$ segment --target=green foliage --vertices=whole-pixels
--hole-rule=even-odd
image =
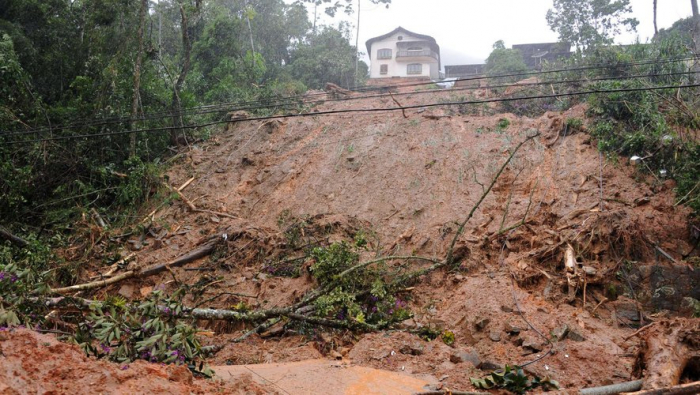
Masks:
[[[181,293],[176,293],[175,298],[165,298],[161,291],[154,291],[148,298],[138,305],[131,305],[120,297],[112,297],[102,303],[90,305],[90,312],[80,326],[75,339],[86,352],[99,358],[104,357],[116,362],[129,362],[139,359],[155,362],[185,364],[193,370],[197,370],[197,364],[201,362],[202,356],[201,345],[196,336],[197,330],[190,322],[177,318],[182,312]],[[211,377],[212,371],[205,369],[202,372]]]
[[[557,381],[546,378],[543,379],[537,376],[531,378],[524,372],[522,368],[516,365],[506,365],[503,370],[496,371],[482,378],[470,378],[472,385],[479,389],[486,389],[501,388],[517,394],[524,394],[525,392],[539,388],[544,391],[555,390],[559,390],[559,385]]]
[[[583,127],[583,120],[579,118],[567,118],[565,122],[565,125],[572,131],[580,131]]]
[[[310,267],[310,271],[322,287],[333,283],[337,275],[355,265],[359,260],[359,254],[348,243],[344,242],[335,243],[326,248],[320,247],[313,249],[311,253],[312,258],[317,262]]]
[[[345,32],[331,27],[325,27],[315,35],[310,35],[306,42],[300,43],[293,55],[290,66],[290,72],[292,76],[302,82],[310,88],[319,89],[324,87],[327,81],[345,87],[353,87],[355,78],[355,63],[357,55],[356,49],[350,45],[348,38],[350,33],[346,30]],[[358,74],[364,82],[368,73],[368,66],[360,60]]]
[[[641,172],[649,170],[656,174],[665,169],[666,176],[676,179],[678,198],[696,210],[700,210],[700,191],[696,187],[700,181],[700,149],[694,140],[682,138],[676,130],[686,128],[698,128],[700,123],[697,113],[684,108],[697,108],[698,99],[692,90],[649,90],[645,88],[663,85],[679,85],[688,82],[683,74],[671,75],[687,71],[685,63],[679,62],[661,62],[667,59],[674,59],[688,56],[688,50],[676,36],[670,35],[649,45],[637,45],[622,49],[602,49],[590,52],[589,61],[607,65],[606,73],[621,76],[644,73],[653,74],[647,79],[619,80],[599,82],[594,87],[601,90],[639,89],[631,92],[615,92],[591,95],[589,99],[589,113],[595,120],[590,130],[592,135],[598,140],[598,146],[602,151],[620,155],[645,157],[644,165],[637,167]],[[661,61],[655,64],[633,67],[628,64],[640,59],[656,58]],[[668,106],[664,103],[683,103],[679,105]]]
[[[626,17],[633,11],[629,0],[554,0],[552,9],[548,10],[546,16],[547,22],[552,31],[557,32],[561,41],[572,43],[581,50],[587,50],[597,46],[608,45],[614,43],[614,37],[618,35],[624,30],[634,32],[639,22],[634,18]]]
[[[443,342],[443,343],[449,346],[453,346],[455,342],[455,336],[454,332],[447,330],[446,330],[441,334],[441,338]]]
[[[365,247],[367,243],[364,233],[358,233],[353,244],[345,242],[334,243],[328,247],[319,247],[312,250],[311,255],[316,263],[309,268],[321,287],[330,290],[315,301],[316,312],[323,317],[330,317],[340,320],[373,324],[383,327],[395,322],[399,322],[409,318],[411,314],[406,301],[397,296],[394,290],[389,288],[383,276],[384,270],[382,265],[374,268],[364,268],[358,269],[347,275],[340,277],[341,273],[351,268],[359,263],[359,251]],[[359,291],[370,288],[369,294]]]
[[[503,41],[499,41],[494,44],[494,49],[486,60],[484,71],[488,76],[494,76],[523,73],[528,70],[527,66],[523,60],[521,52],[515,49],[506,49]],[[496,84],[506,82],[513,82],[521,78],[515,77],[505,77],[496,79]]]
[[[510,121],[506,118],[500,118],[497,124],[497,132],[501,133],[507,130],[510,125]]]
[[[22,324],[29,326],[42,321],[47,309],[34,299],[43,295],[49,290],[47,283],[51,278],[50,263],[56,260],[48,247],[37,241],[33,235],[29,235],[26,239],[29,243],[27,247],[19,248],[8,243],[0,244],[0,327],[14,326]]]

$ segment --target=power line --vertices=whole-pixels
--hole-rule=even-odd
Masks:
[[[0,132],[0,136],[41,133],[40,132],[60,130],[132,122],[142,122],[148,120],[159,119],[185,115],[199,115],[227,111],[257,110],[266,109],[301,103],[306,105],[315,103],[311,101],[304,102],[303,100],[327,94],[327,92],[282,97],[276,101],[262,99],[250,101],[221,103],[192,107],[176,112],[154,112],[138,118],[123,117],[109,118],[97,121],[88,122],[84,118],[82,123],[75,123],[67,125],[48,127],[15,132]],[[682,62],[696,59],[694,57],[621,63],[615,65],[605,64],[592,65],[573,68],[566,68],[541,71],[536,71],[495,75],[491,76],[479,76],[455,79],[454,82],[467,81],[475,81],[504,78],[529,76],[576,71],[603,69],[618,69],[625,67]],[[436,84],[432,81],[424,82],[357,89],[353,92],[362,92],[383,91],[401,88],[422,86]],[[327,102],[351,100],[358,100],[366,97],[360,97],[351,98],[329,99],[322,101]],[[231,104],[239,107],[230,108]],[[205,110],[198,113],[198,109]],[[471,88],[458,88],[466,90]]]
[[[613,80],[628,80],[640,78],[651,78],[670,77],[696,74],[699,72],[693,71],[672,73],[660,74],[642,74],[620,77],[616,76],[612,77],[590,78],[574,80],[554,80],[529,83],[515,83],[496,85],[492,85],[487,88],[491,89],[514,87],[531,87],[547,85],[585,83],[606,81]],[[464,91],[482,89],[479,87],[464,87],[460,88],[454,88],[447,90],[434,91],[428,90],[415,92],[389,93],[349,97],[337,99],[314,101],[316,102],[306,102],[303,104],[319,104],[327,102],[332,102],[369,99],[374,98],[386,97],[390,95],[394,97],[398,96],[427,94],[444,93],[452,93]],[[40,133],[37,131],[31,130],[4,134],[0,134],[0,137],[5,136],[14,136]],[[194,113],[190,115],[204,115],[223,111],[223,109],[215,109]],[[172,117],[170,113],[163,117]],[[101,122],[96,122],[95,125],[104,124]],[[277,107],[284,108],[282,105]],[[207,106],[211,108],[216,106]],[[230,111],[229,108],[224,110]],[[53,131],[57,130],[54,127]]]
[[[52,137],[32,140],[15,140],[3,143],[7,145],[51,141],[68,140],[82,138],[100,137],[138,133],[166,131],[178,129],[191,129],[229,123],[233,123],[259,121],[305,117],[312,117],[337,114],[356,113],[366,113],[400,111],[411,109],[458,105],[481,104],[499,102],[506,102],[522,100],[530,100],[563,97],[568,97],[593,94],[619,93],[645,91],[652,91],[668,89],[682,89],[700,87],[700,84],[690,84],[686,85],[672,85],[652,87],[611,89],[595,89],[586,91],[566,92],[557,94],[502,98],[497,98],[480,100],[447,102],[380,108],[370,108],[337,110],[321,111],[313,113],[289,114],[260,117],[253,117],[245,119],[226,121],[216,121],[202,124],[188,125],[181,127],[167,127],[131,130],[103,133]]]

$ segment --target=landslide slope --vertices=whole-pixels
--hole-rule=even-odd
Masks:
[[[469,379],[496,365],[522,364],[545,355],[541,361],[528,365],[529,371],[558,380],[567,389],[630,380],[640,341],[630,335],[641,325],[651,322],[650,312],[674,307],[655,295],[654,269],[664,265],[669,276],[692,270],[659,257],[657,247],[675,258],[692,247],[688,244],[688,209],[674,205],[673,184],[650,176],[627,164],[625,158],[603,159],[586,131],[563,128],[567,118],[585,118],[583,105],[562,112],[548,112],[534,118],[502,114],[484,116],[460,114],[464,108],[429,107],[400,111],[343,113],[263,121],[238,121],[205,143],[193,145],[168,173],[168,182],[175,188],[194,178],[181,192],[198,211],[178,199],[150,214],[143,236],[124,241],[124,248],[137,250],[131,268],[168,261],[191,250],[206,236],[227,233],[226,250],[163,274],[117,284],[106,290],[137,299],[156,287],[170,291],[182,284],[199,286],[207,307],[228,308],[243,303],[250,309],[289,305],[314,286],[298,243],[312,235],[319,244],[350,238],[359,230],[369,235],[371,254],[416,254],[444,258],[459,221],[464,219],[516,145],[536,130],[540,135],[521,148],[473,217],[457,243],[460,267],[431,273],[409,291],[408,301],[415,316],[403,324],[403,331],[355,335],[346,332],[288,331],[281,327],[237,345],[225,343],[250,329],[238,324],[207,323],[215,332],[209,344],[227,344],[212,360],[213,365],[312,360],[335,351],[358,365],[439,377],[451,388],[470,388]],[[315,107],[317,112],[394,107],[394,99],[386,96],[363,99],[328,101]],[[402,105],[421,106],[455,99],[450,91],[414,92],[405,87],[398,99]],[[570,247],[585,275],[574,295],[569,295],[563,258]],[[426,327],[453,331],[456,341],[452,348],[437,340],[428,343],[412,333]],[[278,263],[290,257],[303,257],[283,267]],[[296,271],[297,276],[278,276]]]

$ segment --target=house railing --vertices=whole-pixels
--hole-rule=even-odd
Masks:
[[[406,50],[397,51],[396,58],[404,58],[425,57],[429,57],[433,58],[437,60],[438,58],[438,54],[431,50],[412,51]]]

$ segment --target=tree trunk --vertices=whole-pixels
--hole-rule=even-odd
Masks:
[[[644,390],[669,388],[678,385],[685,368],[691,363],[700,359],[700,330],[697,319],[675,318],[677,319],[659,321],[646,331],[642,343],[642,347],[637,358],[636,371],[643,374],[644,380]]]
[[[657,16],[657,6],[658,0],[654,0],[653,3],[653,20],[654,26],[655,36],[658,35]]]
[[[138,49],[137,56],[134,68],[133,85],[133,92],[131,114],[130,129],[133,130],[136,117],[138,116],[138,108],[140,84],[141,66],[143,54],[144,40],[145,15],[148,9],[148,0],[142,0],[139,16],[138,43]],[[136,157],[136,134],[132,132],[130,138],[130,157]]]
[[[29,243],[27,241],[13,234],[7,229],[1,226],[0,227],[0,239],[8,240],[9,241],[19,247],[22,248],[26,247]]]
[[[173,92],[171,109],[173,118],[173,124],[174,128],[171,132],[170,140],[172,145],[179,145],[178,139],[183,130],[184,125],[181,112],[182,110],[181,106],[180,93],[185,80],[189,72],[191,64],[191,52],[190,21],[187,16],[182,3],[180,3],[181,22],[183,51],[183,64],[177,80],[173,88]],[[196,1],[196,13],[199,7],[200,2]]]
[[[700,14],[698,10],[698,0],[691,0],[692,11],[694,28],[693,29],[693,39],[695,46],[695,54],[696,58],[694,64],[694,72],[700,72],[700,59],[697,57],[700,56]]]

